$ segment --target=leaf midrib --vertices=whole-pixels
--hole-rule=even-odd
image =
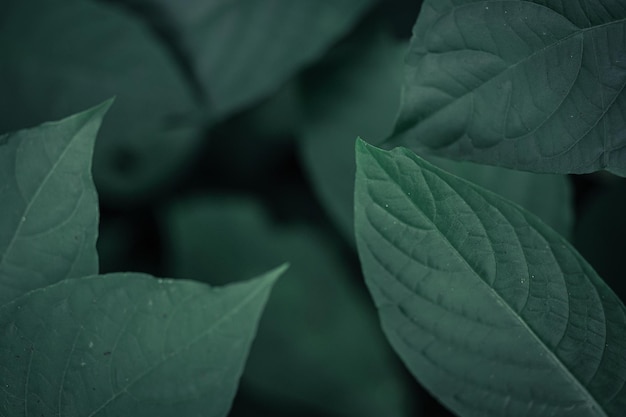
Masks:
[[[497,300],[515,320],[519,322],[521,326],[532,338],[555,364],[557,368],[561,369],[563,373],[583,395],[589,399],[587,403],[601,412],[601,417],[609,417],[596,399],[581,382],[546,344],[523,319],[509,304],[506,300],[502,298],[498,292],[487,284],[465,258],[452,244],[436,225],[421,209],[410,197],[408,199],[415,209],[420,212],[425,219],[432,224],[437,233],[451,250],[451,253],[456,253],[458,257],[466,266],[478,279],[487,289],[487,293],[493,298]],[[465,200],[445,178],[434,171],[423,166],[409,155],[412,162],[417,164],[420,170],[427,171],[433,174],[440,179],[462,199],[467,204]],[[389,172],[379,161],[378,158],[367,149],[368,153],[384,173],[392,180],[392,184],[402,191],[402,195],[407,197],[402,188],[394,179],[393,173]],[[476,191],[478,187],[471,183],[457,176],[456,179],[461,181]],[[501,197],[489,191],[480,189],[501,199]],[[401,157],[408,157],[402,153]]]
[[[65,159],[70,149],[75,143],[77,138],[84,130],[87,126],[87,123],[83,123],[83,125],[74,133],[72,137],[67,143],[65,147],[57,159],[52,165],[49,171],[46,175],[43,180],[37,188],[31,199],[27,204],[20,217],[18,215],[19,223],[4,253],[0,257],[0,267],[4,266],[8,255],[11,251],[20,234],[22,228],[28,218],[33,205],[59,166]],[[22,142],[20,142],[17,148],[18,150],[22,147]],[[17,172],[15,172],[15,178],[18,177]],[[25,200],[24,196],[21,197]]]
[[[207,337],[215,330],[226,321],[238,313],[255,298],[261,292],[266,289],[267,285],[257,285],[257,288],[237,303],[228,313],[223,315],[208,328],[193,339],[187,344],[161,358],[138,375],[126,385],[114,394],[107,400],[91,412],[87,417],[93,417],[118,398],[124,393],[128,393],[128,389],[138,382],[151,372],[167,361],[178,355],[183,351]]]

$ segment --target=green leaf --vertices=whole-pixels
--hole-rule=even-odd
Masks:
[[[63,281],[54,285],[32,291],[0,308],[0,413],[5,417],[50,415],[67,416],[225,416],[229,410],[258,321],[271,287],[284,268],[280,268],[248,282],[216,289],[190,281],[157,280],[142,274],[116,274]]]
[[[124,3],[147,10],[156,20],[157,25],[171,28],[180,50],[185,51],[190,60],[190,64],[211,104],[221,116],[252,103],[275,90],[298,70],[321,56],[329,46],[347,32],[374,2],[374,0],[336,0],[330,1],[308,0],[266,0],[262,1],[238,0],[233,1],[213,0],[188,0],[183,2],[167,0],[120,0]]]
[[[98,273],[98,257],[96,251],[96,242],[98,231],[98,201],[91,175],[91,157],[97,132],[111,100],[99,106],[57,122],[47,123],[35,128],[0,136],[0,306],[31,290],[68,278],[73,278]]]
[[[357,49],[342,53],[335,69],[321,73],[318,79],[307,80],[303,83],[305,119],[300,134],[301,154],[318,195],[339,228],[350,241],[354,239],[353,198],[355,165],[353,138],[357,133],[374,143],[380,143],[391,130],[400,98],[401,78],[400,70],[402,57],[406,50],[406,44],[394,42],[383,35],[359,40]],[[495,167],[435,158],[429,158],[436,165],[511,199],[537,215],[565,236],[570,236],[573,221],[571,188],[566,176],[533,174]]]
[[[364,275],[378,309],[386,335],[413,375],[445,405],[461,416],[621,416],[626,408],[626,308],[568,242],[528,212],[499,196],[436,168],[406,149],[383,151],[358,140],[355,213],[356,237]]]
[[[555,0],[494,1],[460,0],[426,0],[414,29],[411,50],[407,58],[402,108],[391,143],[406,145],[416,151],[518,169],[554,173],[584,173],[604,169],[626,176],[626,136],[623,131],[626,120],[626,61],[622,53],[626,47],[626,5],[620,0],[597,0],[582,2],[566,2]]]
[[[96,275],[98,268],[96,248],[98,211],[97,198],[90,172],[94,138],[110,101],[93,109],[58,122],[0,137],[0,295],[0,415],[7,417],[27,415],[90,416],[113,415],[153,416],[158,415],[225,416],[229,410],[258,321],[272,286],[285,267],[279,268],[251,281],[217,289],[196,282],[155,279],[141,274]]]
[[[111,110],[96,147],[94,159],[94,176],[102,197],[113,203],[118,199],[135,200],[148,195],[173,177],[197,146],[199,125],[196,114],[198,107],[189,84],[177,64],[142,21],[105,2],[78,0],[4,0],[0,33],[0,48],[3,54],[0,76],[0,133],[38,125],[45,120],[56,120],[90,107],[113,96],[117,97],[116,104]]]
[[[260,205],[248,199],[238,198],[199,197],[179,202],[164,214],[171,274],[184,277],[205,277],[211,285],[233,282],[288,259],[290,263],[289,278],[277,283],[265,313],[242,379],[245,387],[266,401],[318,410],[323,414],[368,417],[413,415],[414,397],[407,389],[401,367],[391,351],[378,325],[375,312],[358,285],[359,277],[352,274],[339,249],[319,231],[309,226],[297,224],[288,227],[275,225]]]

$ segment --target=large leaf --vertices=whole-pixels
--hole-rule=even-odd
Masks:
[[[101,192],[110,202],[114,198],[136,199],[170,179],[194,149],[198,139],[198,122],[189,118],[198,109],[189,86],[177,65],[143,22],[118,9],[103,3],[81,0],[4,0],[0,24],[0,49],[3,55],[0,61],[0,133],[37,125],[45,120],[56,120],[92,106],[113,96],[117,97],[116,106],[112,108],[97,145],[94,160],[94,176]]]
[[[626,3],[620,0],[561,1],[557,0],[484,1],[470,0],[427,0],[424,4],[414,30],[411,48],[406,64],[406,75],[402,107],[392,142],[439,155],[536,172],[583,173],[604,169],[626,176],[626,95],[623,90],[626,85]]]
[[[223,288],[212,289],[206,285],[189,281],[159,280],[141,274],[117,274],[68,280],[30,292],[0,308],[0,414],[6,417],[52,415],[72,417],[85,416],[225,416],[229,410],[258,321],[271,287],[282,270],[275,270],[257,279]]]
[[[300,132],[302,156],[309,174],[320,198],[340,229],[351,242],[353,238],[353,194],[355,166],[353,137],[359,134],[374,143],[380,143],[391,130],[396,111],[399,104],[401,84],[401,61],[407,47],[406,43],[397,43],[385,37],[378,36],[359,40],[358,47],[344,52],[334,65],[335,70],[326,70],[316,80],[305,79],[303,83],[304,111],[304,122]],[[533,212],[560,232],[569,237],[573,218],[570,186],[566,177],[561,175],[545,175],[520,172],[497,167],[433,158],[432,162],[443,168],[513,200]]]
[[[355,211],[357,244],[366,280],[378,308],[384,330],[395,349],[418,380],[453,411],[463,416],[621,416],[626,408],[626,312],[623,304],[568,242],[528,212],[499,196],[436,168],[406,149],[383,151],[359,141],[357,145],[357,166]]]
[[[47,123],[35,128],[0,136],[0,306],[32,289],[38,288],[64,279],[84,276],[98,273],[98,259],[96,251],[96,242],[98,230],[98,200],[91,176],[91,159],[96,135],[103,117],[111,103],[107,102],[95,108],[57,122]]]
[[[329,415],[376,417],[383,415],[398,416],[413,415],[411,408],[415,401],[406,388],[402,373],[376,322],[376,315],[358,286],[358,278],[352,274],[331,241],[313,228],[303,225],[284,227],[272,224],[266,212],[254,201],[238,198],[197,197],[177,204],[168,211],[165,219],[167,223],[171,273],[184,277],[205,277],[210,284],[222,284],[236,281],[288,259],[290,263],[289,279],[281,280],[274,289],[242,378],[244,385],[266,402],[316,410]]]
[[[209,101],[218,113],[223,115],[249,104],[276,89],[303,66],[321,56],[327,47],[348,31],[360,16],[373,4],[375,0],[335,0],[331,1],[303,0],[116,0],[142,9],[155,19],[158,26],[170,28],[172,36],[186,56]]]

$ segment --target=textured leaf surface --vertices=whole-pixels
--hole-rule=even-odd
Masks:
[[[56,120],[88,108],[113,96],[117,97],[97,144],[94,159],[94,176],[102,197],[111,201],[115,198],[136,199],[171,178],[197,143],[197,123],[189,119],[197,109],[190,87],[176,64],[142,21],[104,2],[77,0],[4,0],[0,29],[0,49],[3,57],[0,63],[0,133],[35,126],[46,120]]]
[[[30,290],[54,283],[63,279],[79,277],[98,273],[98,259],[96,251],[96,242],[98,231],[98,201],[91,175],[91,160],[95,138],[103,117],[111,102],[107,102],[100,106],[57,122],[47,123],[38,127],[0,136],[0,306]]]
[[[373,39],[361,39],[355,50],[342,54],[335,70],[324,73],[314,82],[305,80],[303,87],[305,101],[304,122],[300,134],[301,153],[309,175],[321,200],[339,228],[349,240],[353,239],[354,174],[355,170],[353,137],[360,135],[373,143],[380,143],[391,130],[399,102],[402,78],[399,70],[408,45],[395,42],[385,37],[377,37]],[[570,236],[573,219],[571,189],[566,176],[525,173],[497,167],[432,158],[431,162],[451,172],[511,199],[537,215],[564,235]]]
[[[221,115],[251,103],[276,89],[299,69],[323,54],[327,47],[348,31],[360,16],[373,4],[374,0],[233,0],[119,0],[124,3],[141,7],[148,11],[159,11],[151,15],[158,17],[157,23],[171,28],[177,36],[180,49],[186,53],[192,67],[210,102]]]
[[[525,170],[560,173],[582,173],[605,169],[626,176],[626,95],[624,91],[626,80],[626,4],[620,0],[564,1],[557,0],[487,1],[465,0],[428,0],[424,4],[416,25],[407,64],[402,109],[392,142],[439,155]]]
[[[501,197],[438,169],[405,149],[383,151],[359,141],[357,145],[357,168],[355,214],[357,244],[365,277],[379,311],[384,329],[393,346],[417,379],[453,411],[463,416],[621,416],[626,407],[626,314],[624,306],[584,260],[566,241],[532,215]]]
[[[223,288],[211,288],[203,284],[187,281],[159,280],[141,274],[116,274],[63,281],[51,286],[33,291],[0,308],[0,414],[7,417],[51,415],[68,416],[225,416],[229,410],[257,323],[272,285],[282,270],[277,269],[257,279]]]
[[[429,162],[446,171],[494,192],[518,204],[535,215],[563,236],[569,238],[571,237],[574,223],[573,191],[567,175],[541,174],[512,170],[504,168],[486,165],[482,165],[465,161],[455,161],[448,159],[429,157]]]
[[[180,202],[167,213],[168,241],[171,245],[171,274],[184,277],[205,277],[211,285],[233,282],[288,259],[290,263],[289,276],[277,283],[263,318],[242,379],[244,386],[267,401],[318,410],[324,415],[376,417],[383,416],[411,416],[415,398],[406,388],[401,367],[390,350],[377,322],[375,312],[358,285],[360,278],[352,274],[332,242],[312,227],[294,225],[288,228],[273,225],[268,215],[259,204],[249,199],[204,197]]]

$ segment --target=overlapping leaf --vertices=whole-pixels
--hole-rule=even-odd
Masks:
[[[626,56],[626,4],[619,0],[570,1],[548,0],[494,1],[474,0],[428,0],[424,4],[416,25],[407,64],[402,107],[392,142],[439,155],[536,172],[583,173],[604,169],[626,176],[626,136],[623,131],[626,120]]]
[[[173,176],[197,144],[200,126],[197,119],[198,104],[179,66],[142,21],[111,5],[93,1],[75,0],[6,0],[0,23],[0,47],[3,55],[0,65],[0,133],[35,126],[43,120],[55,120],[80,111],[114,96],[118,98],[102,131],[102,140],[98,141],[94,160],[94,177],[106,199],[136,200],[152,192]]]
[[[379,311],[384,329],[393,346],[417,379],[446,405],[461,416],[621,416],[626,406],[626,311],[622,303],[567,241],[528,212],[499,196],[438,169],[406,149],[383,151],[359,141],[357,145],[357,167],[355,213],[357,242],[364,274]]]
[[[98,269],[95,244],[98,218],[97,197],[90,173],[95,136],[108,103],[58,122],[0,137],[0,409],[0,415],[7,417],[37,415],[84,416],[122,415],[145,416],[225,416],[229,410],[258,321],[272,285],[285,268],[276,269],[254,280],[220,289],[188,281],[160,280],[140,274],[97,275]]]
[[[305,113],[303,126],[300,132],[302,156],[320,198],[340,229],[349,239],[353,240],[353,206],[354,174],[355,170],[353,137],[359,134],[374,143],[380,143],[391,130],[400,99],[402,58],[408,46],[379,35],[359,40],[355,48],[342,55],[336,70],[325,72],[315,83],[305,79],[303,84]],[[567,179],[561,175],[541,175],[464,162],[431,158],[432,162],[443,168],[513,200],[531,211],[566,236],[570,235],[573,221],[571,189]]]

